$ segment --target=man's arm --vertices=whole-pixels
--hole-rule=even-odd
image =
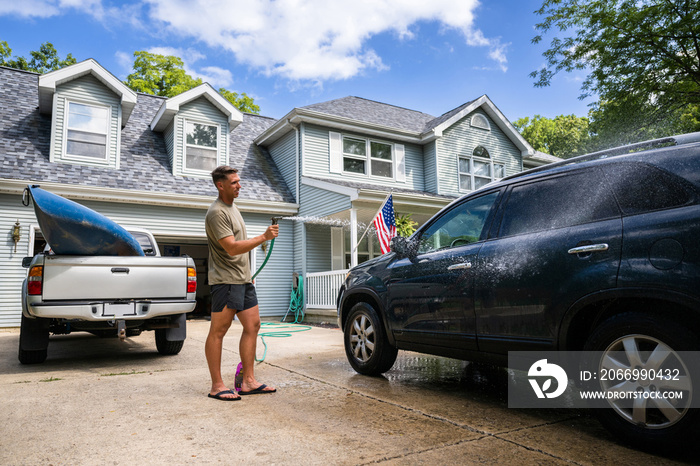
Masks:
[[[233,235],[219,239],[219,242],[226,252],[232,256],[238,255],[246,253],[265,242],[278,236],[279,232],[279,225],[269,225],[264,234],[249,239],[237,241]]]

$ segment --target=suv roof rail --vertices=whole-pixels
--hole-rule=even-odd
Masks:
[[[572,164],[578,163],[626,154],[639,149],[649,149],[660,146],[676,145],[677,146],[700,142],[700,132],[694,132],[692,133],[682,134],[649,140],[607,149],[575,157],[528,170],[503,178],[505,180],[516,178],[525,175],[539,172]]]

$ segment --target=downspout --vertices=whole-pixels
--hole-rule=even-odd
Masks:
[[[297,150],[296,165],[297,175],[296,186],[297,202],[301,207],[300,192],[301,177],[304,173],[303,154],[304,123],[300,122],[299,128],[296,128],[297,134]],[[306,224],[305,222],[301,222],[301,241],[302,247],[301,256],[302,268],[301,275],[303,278],[303,282],[307,282],[307,247]],[[306,310],[308,298],[307,294],[305,292],[304,297],[303,310]],[[301,174],[299,168],[301,165]]]
[[[300,138],[300,134],[298,126],[293,126],[295,131],[295,170],[296,174],[295,183],[295,199],[297,203],[299,203],[300,183],[300,147],[301,143]]]

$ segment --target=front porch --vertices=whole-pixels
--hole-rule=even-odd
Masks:
[[[342,284],[349,269],[336,270],[324,272],[312,273],[307,274],[306,278],[305,293],[305,322],[321,323],[325,322],[333,324],[337,324],[337,314],[336,303],[338,292]]]
[[[389,189],[334,180],[330,181],[302,177],[302,188],[301,193],[304,198],[298,217],[289,219],[297,223],[298,233],[302,239],[302,253],[300,258],[299,271],[304,280],[305,321],[337,323],[336,303],[338,292],[348,272],[352,267],[378,256],[381,252],[373,225],[373,219],[389,195],[393,195],[394,212],[397,216],[410,214],[413,221],[421,225],[455,198],[404,189]]]

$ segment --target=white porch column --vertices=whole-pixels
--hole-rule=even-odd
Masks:
[[[350,210],[350,234],[351,252],[351,267],[355,267],[358,263],[358,253],[357,248],[358,236],[357,227],[358,229],[357,220],[357,211],[353,206]]]

